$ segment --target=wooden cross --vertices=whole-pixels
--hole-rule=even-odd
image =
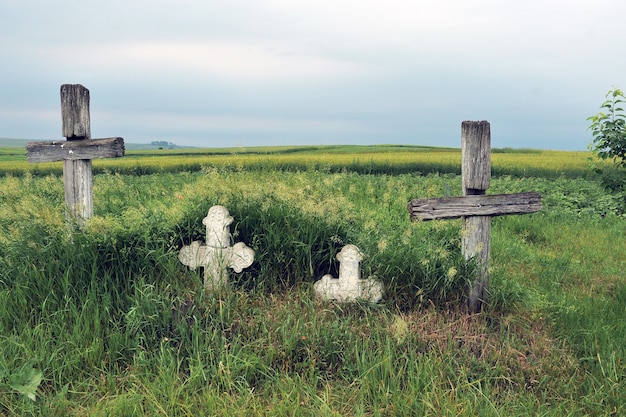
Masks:
[[[93,204],[92,167],[91,160],[97,158],[122,157],[125,151],[123,138],[118,137],[99,139],[91,139],[89,103],[90,98],[88,89],[79,84],[65,84],[60,87],[62,114],[62,135],[66,137],[67,141],[39,142],[31,142],[26,145],[28,162],[34,163],[45,162],[64,161],[64,190],[68,221],[76,220],[80,223],[93,215]]]
[[[469,288],[468,305],[471,312],[480,312],[489,281],[491,216],[530,213],[540,211],[542,207],[540,194],[536,192],[496,195],[485,195],[487,189],[490,185],[491,171],[490,153],[491,149],[490,126],[487,121],[463,121],[462,126],[462,171],[463,197],[457,197],[425,199],[415,199],[407,203],[411,221],[455,218],[462,217],[462,253],[466,259],[474,258],[478,266],[477,275]]]

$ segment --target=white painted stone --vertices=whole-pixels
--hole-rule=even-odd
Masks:
[[[204,286],[211,291],[218,291],[228,287],[228,267],[232,268],[237,273],[250,266],[254,260],[254,251],[243,242],[239,242],[231,247],[232,238],[229,227],[233,220],[226,208],[222,206],[214,206],[209,209],[208,214],[203,220],[203,224],[206,225],[206,246],[199,241],[195,241],[181,249],[179,253],[179,261],[193,270],[199,267],[204,267]]]
[[[329,274],[324,276],[314,284],[314,291],[321,297],[326,300],[332,300],[340,302],[350,302],[361,299],[374,303],[378,302],[382,299],[383,291],[382,283],[372,278],[365,279],[361,279],[360,268],[360,262],[363,258],[361,253],[357,246],[350,244],[343,247],[341,251],[337,254],[337,259],[340,264],[339,273],[339,277],[335,278]]]

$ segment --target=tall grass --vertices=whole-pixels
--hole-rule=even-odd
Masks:
[[[233,170],[209,164],[200,171],[136,176],[110,172],[94,176],[95,215],[81,232],[65,226],[62,179],[56,175],[4,176],[0,181],[0,413],[6,415],[488,415],[618,415],[624,412],[624,352],[626,329],[618,323],[625,304],[623,269],[623,197],[606,193],[600,185],[588,179],[494,177],[491,192],[542,191],[545,209],[539,214],[493,219],[492,287],[486,311],[470,317],[460,308],[471,267],[460,255],[460,221],[409,222],[406,204],[410,199],[460,194],[460,178],[454,174],[364,174],[309,167],[300,171],[247,170],[235,157]],[[234,218],[234,238],[253,247],[258,255],[252,267],[232,277],[233,291],[217,297],[204,291],[199,271],[190,271],[177,260],[178,250],[190,241],[204,238],[202,219],[211,205],[226,204]],[[361,303],[344,306],[322,303],[312,293],[312,283],[326,272],[337,276],[335,254],[346,243],[354,243],[364,252],[363,277],[375,276],[385,283],[386,295],[381,305]],[[16,381],[33,376],[31,368],[43,374],[35,402],[19,393]]]

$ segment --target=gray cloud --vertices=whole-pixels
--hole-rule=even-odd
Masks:
[[[620,0],[586,1],[528,1],[515,3],[487,0],[431,2],[402,0],[232,1],[69,1],[28,0],[0,5],[0,59],[4,68],[0,83],[0,137],[51,138],[60,132],[59,86],[64,83],[81,83],[91,90],[93,136],[123,135],[128,142],[167,139],[180,144],[212,146],[337,143],[405,143],[459,147],[461,120],[490,120],[494,147],[525,147],[584,150],[589,140],[586,117],[597,112],[608,88],[626,85],[626,56],[620,47],[625,30],[621,21],[626,7]]]

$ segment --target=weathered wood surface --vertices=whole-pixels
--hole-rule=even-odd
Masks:
[[[491,171],[491,161],[490,157],[491,149],[490,124],[486,121],[464,121],[462,124],[462,146],[461,150],[462,156],[462,177],[463,195],[483,195],[490,185]]]
[[[70,141],[81,144],[91,139],[90,122],[90,94],[87,88],[79,84],[63,84],[60,88],[62,120],[62,134],[69,140],[56,149],[61,150],[60,154],[69,158],[63,157],[64,163],[64,190],[67,209],[67,217],[69,221],[78,221],[79,224],[91,217],[93,212],[92,167],[91,159],[81,156],[82,152],[76,152],[72,149],[64,149]],[[77,160],[70,157],[71,156],[78,156]]]
[[[462,181],[463,199],[472,196],[484,196],[490,185],[491,173],[491,147],[490,124],[486,121],[463,121],[461,137],[462,169]],[[490,240],[491,220],[489,216],[462,216],[462,254],[467,259],[474,259],[478,269],[468,291],[468,307],[471,312],[477,312],[481,310],[486,288],[488,288],[490,277],[489,269],[490,261]]]
[[[92,164],[91,160],[65,160],[63,172],[64,182],[64,192],[67,209],[66,216],[68,220],[80,224],[85,220],[91,217],[93,213]]]
[[[469,195],[461,197],[432,198],[428,199],[415,199],[409,202],[408,209],[411,220],[424,220],[447,219],[469,216],[495,216],[515,214],[524,214],[536,212],[542,210],[541,195],[537,192],[527,192],[527,193],[492,195]]]
[[[62,135],[69,140],[82,140],[91,138],[90,125],[90,94],[87,88],[79,84],[64,84],[60,87],[62,116]]]
[[[467,302],[469,311],[473,313],[477,313],[481,311],[484,302],[487,295],[490,279],[490,261],[491,241],[490,237],[491,229],[491,217],[487,216],[468,216],[462,218],[461,250],[465,259],[470,259],[474,260],[476,266],[475,277],[469,285]]]
[[[103,158],[120,157],[124,156],[125,152],[124,141],[122,137],[114,137],[112,138],[77,140],[67,141],[39,142],[31,142],[26,145],[27,154],[26,152],[27,161],[32,163],[49,162],[64,160],[87,160]]]

